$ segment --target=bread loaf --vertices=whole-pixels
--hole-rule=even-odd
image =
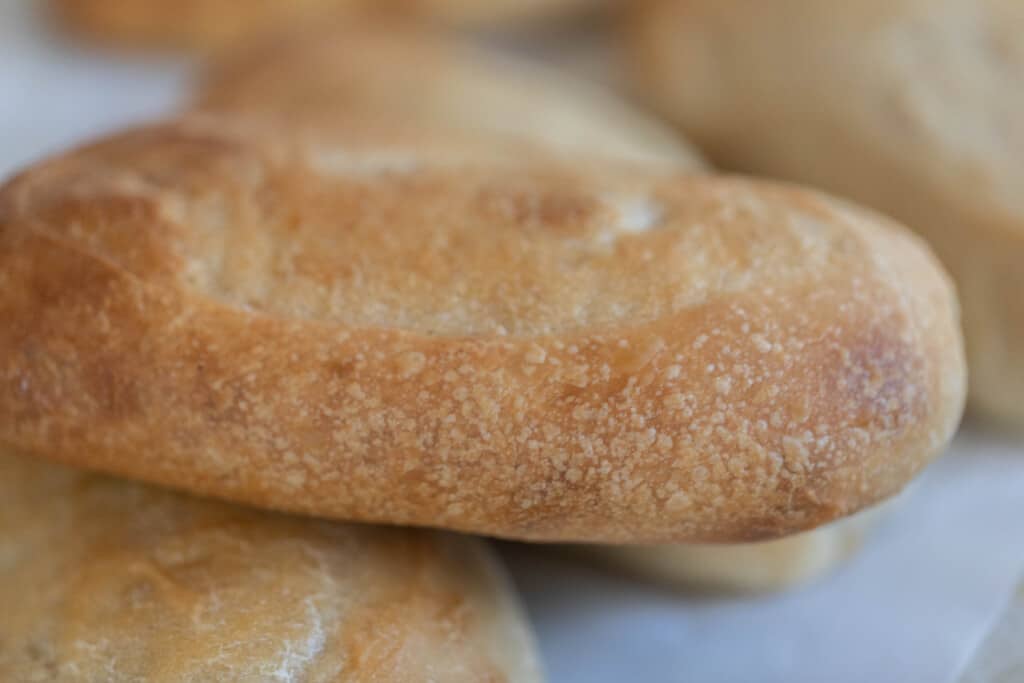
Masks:
[[[979,412],[1019,427],[1024,423],[1024,194],[1019,190],[1024,149],[1024,45],[1024,5],[1010,0],[869,0],[854,2],[787,0],[754,3],[735,0],[651,0],[635,3],[632,39],[636,82],[651,101],[724,168],[805,182],[848,197],[892,215],[925,237],[953,274],[960,292],[969,368],[971,405]]]
[[[902,228],[852,206],[797,188],[729,178],[703,178],[612,162],[473,160],[431,152],[338,129],[300,136],[291,127],[204,116],[128,132],[40,164],[0,189],[0,438],[33,454],[270,508],[355,520],[442,527],[521,539],[606,542],[738,541],[768,538],[814,527],[893,495],[945,445],[959,419],[964,378],[953,289],[928,251]]]
[[[0,455],[0,566],[0,678],[5,681],[89,681],[120,682],[239,681],[365,682],[429,680],[535,682],[541,679],[531,637],[516,601],[494,558],[479,541],[447,534],[304,520],[196,499],[4,453]]]

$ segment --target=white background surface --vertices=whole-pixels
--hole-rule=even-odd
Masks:
[[[506,552],[536,627],[551,679],[555,683],[609,681],[809,683],[939,683],[956,679],[1011,594],[1024,563],[1024,450],[1012,443],[967,432],[959,437],[951,453],[933,466],[883,522],[862,553],[838,573],[822,581],[779,595],[751,598],[687,596],[617,578],[515,545]]]
[[[538,634],[552,683],[653,681],[794,683],[809,682],[938,683],[955,681],[1007,600],[1024,566],[1024,443],[973,429],[958,438],[950,454],[931,468],[850,565],[826,580],[780,595],[755,598],[727,598],[680,594],[605,574],[561,557],[556,551],[508,544],[503,547]],[[29,17],[29,0],[0,0],[0,178],[29,162],[82,139],[172,110],[186,92],[190,66],[184,62],[127,60],[62,43]]]

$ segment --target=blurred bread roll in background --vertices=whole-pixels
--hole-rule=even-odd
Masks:
[[[214,52],[237,46],[291,26],[313,26],[324,20],[368,14],[376,14],[436,21],[454,26],[483,28],[524,25],[555,19],[600,7],[606,0],[204,0],[50,0],[53,14],[64,27],[82,36],[102,43],[139,48],[164,48]]]
[[[212,64],[202,82],[196,104],[201,110],[273,114],[291,121],[370,121],[402,126],[412,125],[480,135],[479,154],[489,154],[488,147],[519,140],[535,143],[556,154],[602,156],[696,169],[704,168],[698,154],[673,131],[640,112],[609,91],[536,64],[448,35],[393,21],[362,21],[352,25],[336,24],[314,31],[292,32],[225,56]]]
[[[648,99],[721,167],[809,183],[874,207],[901,220],[928,239],[958,283],[966,338],[972,407],[980,413],[1024,428],[1024,166],[1024,39],[1024,4],[1010,0],[867,0],[852,2],[805,0],[646,0],[631,4],[630,34],[635,82]]]
[[[300,519],[201,500],[17,456],[5,450],[0,455],[0,596],[4,616],[0,621],[0,678],[6,681],[257,681],[498,681],[536,683],[542,678],[532,638],[511,588],[488,549],[479,541],[446,533],[342,524]]]

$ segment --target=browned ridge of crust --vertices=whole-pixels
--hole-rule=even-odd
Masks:
[[[437,526],[522,539],[609,542],[735,541],[770,537],[818,525],[896,493],[948,441],[962,410],[964,372],[953,289],[928,251],[907,232],[874,215],[805,190],[741,179],[692,177],[624,165],[469,161],[435,152],[402,155],[392,139],[374,145],[339,129],[304,140],[272,126],[202,116],[126,133],[39,165],[7,184],[0,198],[0,440],[41,456],[261,506],[345,519]]]
[[[444,533],[299,519],[181,496],[162,490],[13,455],[0,448],[0,531],[2,558],[0,565],[0,681],[179,683],[183,681],[249,682],[253,681],[378,683],[429,680],[471,683],[536,683],[541,677],[528,627],[494,556],[477,540]]]
[[[185,49],[207,52],[225,49],[285,26],[304,25],[329,14],[350,14],[367,5],[363,0],[263,0],[244,2],[233,0],[51,0],[52,12],[62,25],[77,34],[101,43],[134,48]]]
[[[212,52],[233,48],[284,29],[312,27],[327,21],[359,21],[367,15],[382,15],[440,21],[462,27],[489,27],[527,25],[596,11],[602,3],[598,0],[414,0],[199,0],[49,0],[53,14],[67,28],[90,39],[103,43],[136,48],[165,48]]]

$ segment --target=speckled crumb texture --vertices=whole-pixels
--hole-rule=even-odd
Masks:
[[[0,604],[0,679],[5,681],[63,683],[86,681],[176,683],[182,681],[348,683],[424,681],[535,683],[541,679],[531,637],[515,599],[488,550],[480,541],[437,532],[391,529],[304,520],[196,499],[0,452]]]
[[[0,439],[34,454],[257,505],[345,519],[436,526],[523,539],[622,542],[754,540],[817,526],[894,494],[948,441],[961,413],[964,373],[952,287],[928,251],[902,228],[850,206],[800,189],[739,179],[696,177],[609,163],[491,162],[438,154],[446,145],[435,136],[431,155],[402,148],[403,141],[323,129],[302,136],[282,127],[204,116],[129,132],[39,165],[0,190],[0,418]]]
[[[972,407],[978,413],[1024,429],[1024,198],[1020,160],[1024,152],[1024,4],[1014,0],[914,0],[839,2],[708,0],[647,0],[629,4],[634,76],[639,90],[722,168],[805,183],[844,196],[895,217],[926,238],[955,279],[962,304]]]

